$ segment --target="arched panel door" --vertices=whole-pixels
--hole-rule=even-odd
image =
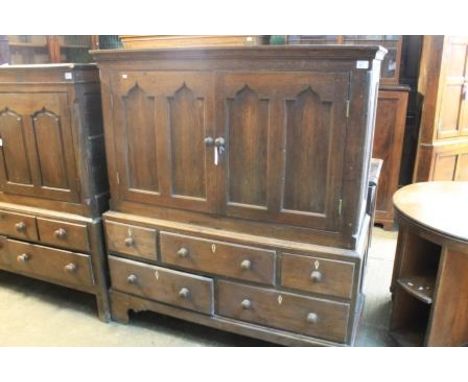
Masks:
[[[114,84],[118,87],[118,98],[114,102],[115,144],[115,154],[117,165],[117,198],[126,201],[200,211],[213,211],[216,207],[213,201],[215,179],[213,175],[212,153],[213,119],[213,83],[211,74],[179,72],[131,72],[120,73]]]
[[[79,183],[77,177],[75,154],[71,126],[71,117],[67,104],[66,94],[38,93],[27,94],[22,93],[0,97],[0,135],[1,141],[0,174],[2,190],[7,193],[45,198],[53,200],[73,202],[79,200]]]
[[[28,150],[26,144],[26,129],[24,121],[22,117],[14,111],[7,108],[0,112],[0,146],[1,150],[0,161],[0,173],[2,189],[8,188],[9,185],[14,185],[18,187],[30,188],[34,186],[33,184],[30,163],[28,159]]]
[[[267,73],[261,74],[237,73],[218,76],[218,89],[223,89],[216,104],[218,135],[226,141],[221,165],[224,169],[223,198],[225,215],[302,226],[326,230],[337,230],[343,201],[342,188],[344,148],[346,133],[346,107],[349,77],[346,73],[334,74],[295,74]]]

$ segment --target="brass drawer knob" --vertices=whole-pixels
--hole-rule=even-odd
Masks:
[[[252,302],[248,299],[244,299],[241,303],[242,308],[248,310],[246,309],[250,309],[252,306]]]
[[[240,266],[242,270],[249,270],[251,269],[251,265],[252,265],[250,260],[246,259],[241,262]]]
[[[27,254],[26,253],[22,254],[18,256],[17,257],[17,262],[20,263],[26,263],[30,258],[31,257]]]
[[[66,235],[67,237],[67,232],[64,228],[60,228],[54,231],[54,236],[58,239],[65,239]]]
[[[177,251],[177,255],[182,258],[184,258],[188,257],[189,253],[189,250],[186,248],[183,247],[181,248]]]
[[[316,324],[319,320],[318,315],[315,313],[308,313],[307,318],[306,317],[307,321],[308,322],[314,324]]]
[[[124,242],[127,247],[131,247],[134,246],[135,242],[134,238],[132,237],[128,237],[124,239]]]
[[[180,297],[185,299],[189,298],[190,294],[190,293],[189,289],[184,287],[185,288],[183,288],[179,291],[179,295]]]
[[[318,271],[315,270],[311,272],[310,277],[313,282],[321,282],[322,280],[322,273]]]
[[[70,273],[74,273],[77,269],[77,265],[73,263],[68,263],[70,264],[67,264],[64,268],[65,271]]]
[[[15,224],[15,228],[17,232],[24,233],[26,230],[26,224],[24,222],[20,222]]]
[[[127,279],[128,283],[131,284],[136,284],[137,282],[137,276],[133,274],[130,274]]]

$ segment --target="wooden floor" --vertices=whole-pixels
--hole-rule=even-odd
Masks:
[[[142,313],[132,316],[130,325],[123,325],[115,323],[104,324],[96,318],[95,299],[90,295],[0,271],[0,346],[273,346],[271,344],[215,330],[151,313]],[[369,259],[365,286],[366,300],[363,316],[356,341],[356,346],[394,346],[394,342],[387,335],[390,307],[389,288],[396,245],[397,232],[387,232],[375,227]]]

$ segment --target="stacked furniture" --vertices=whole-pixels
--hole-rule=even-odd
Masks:
[[[366,214],[373,133],[380,64],[386,50],[378,47],[341,46],[261,46],[255,47],[158,49],[148,50],[109,50],[92,52],[100,67],[108,170],[110,175],[111,211],[104,214],[111,282],[110,294],[112,317],[121,322],[129,322],[128,312],[148,310],[236,333],[283,344],[346,345],[353,343],[363,302],[362,287],[364,258],[367,252],[370,216]]]
[[[468,37],[434,36],[424,36],[423,43],[418,90],[422,97],[423,102],[418,145],[414,174],[414,182],[427,181],[468,180],[468,66],[467,62],[468,54]]]
[[[2,63],[6,62],[10,64],[39,64],[52,63],[83,62],[90,62],[89,49],[96,49],[98,45],[97,36],[84,35],[9,35],[7,36],[0,36],[0,50],[5,51],[0,55],[0,59],[4,58]]]
[[[0,67],[0,269],[44,280],[94,294],[97,301],[99,316],[102,320],[109,320],[106,271],[100,214],[108,208],[108,186],[105,159],[98,71],[96,65],[51,64],[49,65],[11,66]]]
[[[258,45],[263,43],[264,38],[260,36],[230,35],[122,35],[120,38],[124,48],[136,49],[147,48],[157,48],[180,47],[195,47],[218,46],[233,46]]]

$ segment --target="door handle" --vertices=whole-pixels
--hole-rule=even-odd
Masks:
[[[225,139],[222,137],[217,137],[214,141],[215,148],[214,149],[214,163],[216,167],[218,165],[225,150]]]
[[[206,146],[212,146],[214,143],[214,139],[211,137],[209,136],[204,138],[204,142]]]

